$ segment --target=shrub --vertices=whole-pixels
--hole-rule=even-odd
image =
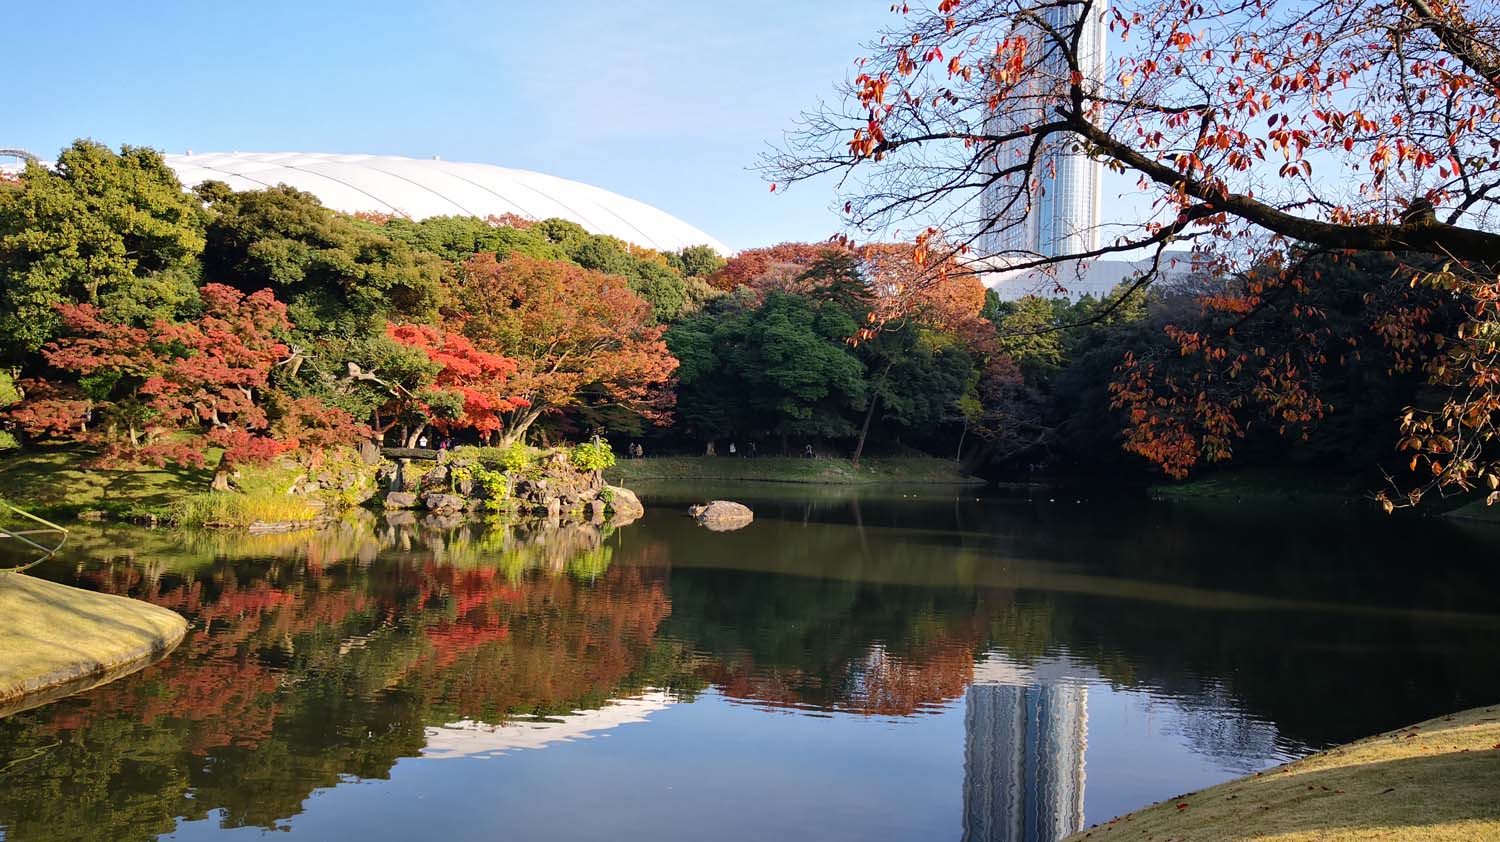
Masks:
[[[613,466],[616,460],[608,442],[601,439],[596,441],[579,444],[570,449],[568,454],[570,461],[577,469],[591,471],[601,471]]]

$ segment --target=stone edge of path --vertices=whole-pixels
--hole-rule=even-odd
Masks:
[[[186,635],[187,621],[173,611],[138,600],[80,589],[18,573],[0,573],[0,718],[115,679],[148,665],[172,651]]]

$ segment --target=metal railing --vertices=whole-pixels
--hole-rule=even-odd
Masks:
[[[51,522],[4,502],[0,500],[0,509],[8,512],[40,526],[40,528],[13,530],[0,525],[0,541],[14,540],[38,553],[38,556],[18,565],[0,567],[0,574],[24,571],[48,559],[61,549],[66,542],[69,533],[66,528]],[[37,538],[48,535],[57,537],[56,544],[48,546]]]

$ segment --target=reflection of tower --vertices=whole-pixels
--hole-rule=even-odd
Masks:
[[[1080,684],[1058,683],[1027,686],[976,684],[967,690],[965,727],[964,842],[1054,842],[1083,828],[1084,760],[1087,735],[1087,688]]]

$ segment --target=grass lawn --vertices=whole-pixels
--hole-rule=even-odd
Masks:
[[[652,479],[735,480],[845,485],[883,483],[935,483],[962,484],[983,482],[961,473],[954,462],[930,457],[905,457],[865,459],[857,471],[847,460],[825,458],[765,457],[753,458],[683,456],[679,457],[650,457],[642,459],[620,459],[615,466],[604,473],[610,482]]]
[[[1439,718],[1328,750],[1308,758],[1199,792],[1180,796],[1069,837],[1067,842],[1119,839],[1143,842],[1323,842],[1465,842],[1500,839],[1500,706],[1489,706]]]
[[[176,500],[208,490],[212,477],[211,469],[196,469],[171,466],[160,468],[103,469],[83,466],[89,455],[76,450],[57,448],[0,457],[0,498],[43,516],[70,516],[86,510],[96,509],[118,514],[137,512],[165,512]]]
[[[48,701],[60,693],[75,692],[92,683],[112,678],[141,666],[177,645],[188,628],[184,619],[172,611],[140,601],[78,589],[17,573],[0,574],[0,641],[0,716]]]
[[[286,494],[292,478],[285,469],[242,467],[235,481],[241,490],[230,493],[210,491],[213,464],[217,463],[218,451],[212,451],[205,457],[209,467],[198,469],[175,466],[114,469],[84,467],[90,455],[73,449],[58,448],[30,452],[0,460],[0,498],[41,517],[65,519],[93,509],[116,518],[149,515],[183,525],[248,526],[256,522],[311,522],[322,513],[300,496]]]
[[[1245,468],[1221,471],[1179,483],[1165,483],[1153,486],[1151,492],[1156,498],[1178,502],[1198,502],[1356,504],[1375,507],[1370,498],[1373,488],[1361,485],[1345,476],[1281,469]]]

